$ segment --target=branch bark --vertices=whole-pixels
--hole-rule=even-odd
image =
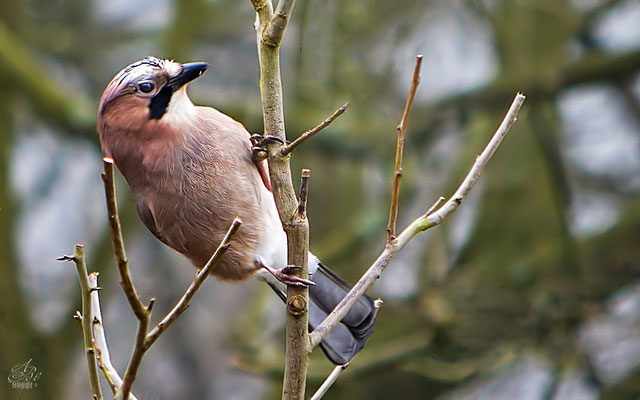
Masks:
[[[308,226],[306,214],[299,212],[298,202],[293,186],[289,161],[291,157],[281,154],[286,141],[283,106],[283,97],[280,70],[279,50],[283,34],[295,4],[295,0],[280,0],[274,15],[272,0],[251,0],[257,14],[256,27],[260,74],[260,87],[265,137],[272,136],[279,138],[283,142],[272,141],[267,146],[269,169],[274,197],[281,221],[287,236],[288,252],[288,264],[300,266],[297,276],[308,280]],[[288,287],[287,294],[286,352],[285,370],[283,382],[283,399],[303,399],[305,395],[306,382],[309,354],[311,350],[308,331],[308,288],[300,287]]]
[[[309,400],[320,400],[329,389],[335,382],[339,376],[349,365],[349,363],[345,363],[347,364],[339,365],[335,366],[331,373],[314,394]]]
[[[222,241],[205,266],[199,270],[194,279],[176,305],[149,333],[147,333],[153,304],[153,298],[146,310],[144,318],[139,320],[135,344],[124,377],[122,384],[114,400],[129,399],[130,390],[144,355],[151,346],[175,321],[188,307],[191,300],[215,266],[216,262],[229,247],[231,238],[239,228],[241,222],[239,218],[235,218]]]
[[[416,91],[420,81],[420,72],[423,55],[417,55],[412,81],[401,120],[397,128],[398,133],[395,160],[394,166],[395,170],[393,183],[389,217],[387,232],[387,243],[395,239],[397,218],[398,214],[400,182],[402,177],[402,167],[403,161],[404,145],[408,120],[414,100]]]
[[[114,174],[114,163],[111,158],[105,157],[103,161],[104,172],[102,174],[102,178],[105,190],[108,216],[110,231],[116,259],[118,272],[120,276],[120,284],[131,307],[138,319],[141,320],[145,318],[147,314],[147,309],[140,298],[134,286],[129,272],[128,261],[125,252],[124,244],[120,220],[117,207]]]
[[[215,266],[215,263],[230,246],[230,240],[237,231],[242,223],[239,218],[235,218],[222,241],[214,253],[208,261],[206,265],[199,270],[194,279],[178,302],[174,307],[148,334],[145,340],[145,346],[147,349],[159,338],[161,334],[169,328],[173,323],[189,306],[190,301],[209,275]]]
[[[328,126],[336,119],[345,112],[348,106],[348,103],[346,103],[338,109],[334,113],[311,130],[305,132],[297,138],[290,144],[282,148],[281,153],[283,157],[289,154],[300,144],[313,136]]]
[[[73,256],[63,256],[57,259],[60,261],[73,261],[76,266],[81,290],[82,304],[82,314],[80,317],[82,327],[85,355],[89,373],[89,381],[93,399],[99,400],[103,399],[99,378],[92,324],[92,305],[91,292],[87,269],[86,267],[84,246],[79,244],[75,246],[75,251]]]
[[[426,213],[413,221],[397,238],[387,243],[382,253],[345,297],[327,317],[310,335],[311,342],[313,347],[317,346],[328,334],[346,315],[356,302],[379,277],[390,261],[416,234],[438,225],[449,215],[455,211],[472,188],[486,165],[512,126],[516,122],[518,113],[525,99],[524,95],[518,93],[514,99],[504,119],[483,151],[476,159],[470,170],[454,194],[438,209],[431,213]]]
[[[104,330],[103,319],[100,305],[98,279],[99,273],[93,272],[88,277],[91,296],[91,313],[92,327],[94,339],[94,345],[96,349],[98,361],[98,365],[102,371],[115,397],[123,381],[115,367],[111,364],[110,354],[106,340],[106,335]],[[133,394],[129,394],[129,400],[138,400]]]

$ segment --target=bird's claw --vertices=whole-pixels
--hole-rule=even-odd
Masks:
[[[252,150],[253,157],[256,162],[259,162],[268,158],[268,153],[267,146],[272,143],[277,142],[281,144],[286,144],[283,140],[277,137],[273,136],[265,136],[258,134],[254,134],[250,136],[250,141],[252,145]]]
[[[254,145],[251,149],[254,160],[257,162],[267,159],[268,155],[268,154],[267,150],[261,147],[257,146]]]
[[[267,145],[272,143],[277,142],[284,145],[285,143],[283,140],[277,137],[269,135],[265,136],[258,134],[253,134],[250,138],[251,143],[255,147],[263,147]]]
[[[310,280],[301,278],[297,276],[289,273],[302,268],[298,266],[290,265],[274,271],[272,273],[276,279],[288,286],[308,287],[316,284]]]
[[[259,134],[252,134],[250,138],[250,143],[251,141],[252,146],[256,146],[263,138],[264,140],[264,136]]]
[[[259,268],[264,268],[270,273],[279,281],[283,283],[287,286],[306,287],[312,286],[316,284],[312,280],[304,279],[292,274],[292,272],[299,270],[302,267],[294,265],[289,265],[285,267],[279,269],[275,269],[267,265],[261,257],[258,257],[255,261],[256,266]]]

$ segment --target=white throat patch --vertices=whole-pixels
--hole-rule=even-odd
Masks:
[[[196,107],[191,101],[186,91],[186,85],[173,93],[173,94],[167,108],[166,112],[162,118],[162,120],[166,121],[172,124],[183,125],[183,124],[190,125],[196,120]]]

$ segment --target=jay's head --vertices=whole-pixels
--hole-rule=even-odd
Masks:
[[[189,108],[193,106],[186,93],[186,85],[206,71],[208,64],[202,62],[183,64],[168,60],[164,60],[153,57],[147,57],[128,66],[118,73],[107,86],[100,101],[98,116],[98,128],[102,133],[106,128],[134,131],[142,129],[146,125],[155,125],[162,122],[178,122],[190,112]]]

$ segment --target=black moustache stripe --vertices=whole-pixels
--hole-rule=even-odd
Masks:
[[[151,100],[149,104],[149,119],[161,119],[166,112],[167,108],[172,96],[173,92],[172,88],[168,85],[165,85]]]

